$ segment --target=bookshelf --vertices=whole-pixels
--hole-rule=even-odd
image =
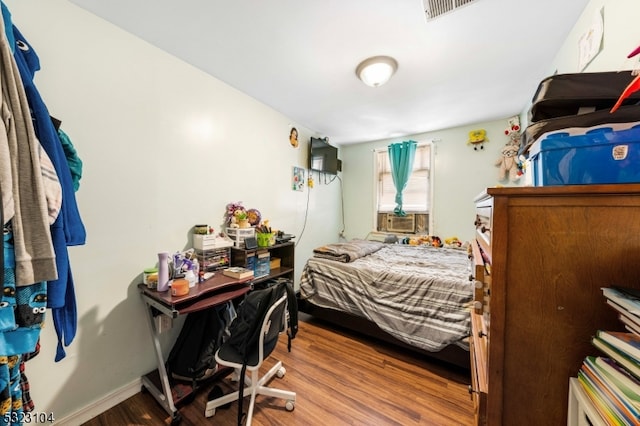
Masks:
[[[266,247],[261,247],[254,249],[250,249],[231,247],[231,266],[246,267],[244,268],[255,269],[255,263],[259,253],[269,251],[269,260],[280,259],[279,264],[269,268],[268,274],[264,275],[260,274],[253,281],[254,284],[262,282],[270,279],[281,278],[287,278],[293,282],[295,275],[294,267],[295,265],[295,246],[294,242],[285,242]]]
[[[634,425],[640,424],[640,355],[637,350],[640,346],[640,334],[622,321],[626,331],[615,331],[603,329],[594,330],[594,334],[591,340],[594,345],[595,354],[585,359],[576,377],[570,378],[570,388],[567,425],[572,426],[603,423]],[[623,289],[604,285],[603,290],[603,300],[606,300],[607,308],[617,313],[619,319],[628,317],[631,323],[636,324],[640,323],[640,302],[635,294],[629,294]],[[632,288],[631,293],[636,293]]]
[[[569,390],[568,411],[567,426],[587,426],[591,425],[596,426],[607,426],[607,423],[602,420],[598,413],[579,383],[577,378],[571,377],[569,381]]]
[[[522,424],[524,414],[527,424],[556,425],[567,423],[570,377],[576,377],[586,356],[599,353],[590,342],[597,329],[624,330],[614,310],[607,306],[601,288],[609,284],[640,288],[637,267],[640,263],[640,184],[587,185],[540,187],[489,188],[476,198],[476,249],[484,265],[475,269],[476,303],[472,312],[472,348],[471,353],[472,393],[476,406],[475,425],[507,425]]]

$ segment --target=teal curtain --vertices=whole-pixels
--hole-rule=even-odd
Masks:
[[[396,205],[394,213],[399,216],[405,216],[406,214],[403,210],[403,192],[410,176],[412,172],[414,159],[417,145],[417,142],[410,140],[392,144],[388,146],[388,152],[393,182],[396,189],[396,195],[395,199]]]

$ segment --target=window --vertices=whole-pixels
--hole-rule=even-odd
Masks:
[[[417,213],[415,233],[427,231],[428,218],[431,208],[430,204],[431,196],[431,179],[432,145],[427,143],[417,145],[412,173],[403,192],[403,210],[407,213]],[[396,191],[391,174],[391,169],[387,148],[375,151],[375,155],[377,182],[377,213],[378,220],[377,229],[382,232],[387,230],[387,221],[383,219],[388,212],[392,214],[396,205],[395,201]]]

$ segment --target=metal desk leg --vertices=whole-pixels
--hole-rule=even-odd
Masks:
[[[148,313],[147,317],[155,352],[159,375],[162,386],[162,390],[158,389],[154,383],[145,376],[142,377],[142,384],[154,397],[160,404],[172,417],[174,421],[179,421],[179,414],[173,402],[172,392],[159,339],[159,334],[155,324],[152,306],[145,302]]]

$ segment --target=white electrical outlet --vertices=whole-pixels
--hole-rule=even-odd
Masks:
[[[166,315],[162,314],[161,314],[155,317],[157,332],[159,333],[163,333],[163,332],[172,328],[172,318]]]

